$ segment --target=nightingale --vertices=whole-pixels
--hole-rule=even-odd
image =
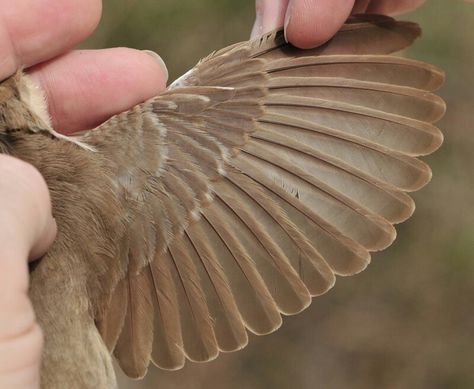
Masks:
[[[31,272],[30,296],[45,337],[41,374],[42,388],[116,388],[112,354],[128,377],[142,378],[151,363],[165,369],[180,369],[186,361],[207,361],[222,353],[244,348],[248,341],[248,333],[267,334],[281,326],[281,315],[292,315],[308,307],[313,296],[323,295],[334,285],[336,277],[360,273],[370,262],[370,252],[385,249],[395,239],[394,225],[407,219],[414,212],[414,202],[407,193],[420,189],[431,179],[430,167],[416,157],[430,154],[442,144],[442,134],[433,124],[445,113],[444,101],[432,93],[443,83],[443,72],[431,65],[390,54],[410,46],[421,33],[417,24],[374,15],[351,17],[333,39],[316,49],[300,50],[286,43],[281,30],[248,42],[239,43],[211,54],[160,94],[94,128],[66,138],[53,130],[41,92],[21,70],[0,84],[0,150],[34,165],[43,175],[49,187],[59,235],[51,248]]]

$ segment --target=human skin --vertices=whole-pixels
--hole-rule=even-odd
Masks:
[[[58,131],[68,133],[93,127],[107,118],[157,94],[165,88],[168,73],[160,58],[141,51],[123,48],[89,51],[69,51],[92,33],[101,17],[101,0],[16,0],[13,7],[10,0],[0,0],[0,81],[13,73],[22,66],[45,91],[54,128]],[[39,387],[39,368],[43,341],[41,331],[35,320],[34,312],[28,297],[28,260],[40,257],[53,241],[56,233],[56,225],[52,216],[49,193],[43,178],[32,166],[8,156],[0,155],[0,203],[4,205],[0,210],[0,388],[30,389]],[[327,0],[257,0],[257,19],[252,34],[256,35],[284,25],[286,16],[288,40],[299,47],[317,46],[327,40],[337,31],[349,14],[368,11],[386,13],[401,12],[418,6],[422,0],[374,0]]]
[[[350,14],[365,13],[397,14],[411,10],[421,5],[425,0],[305,0],[256,0],[256,20],[252,32],[253,37],[285,25],[285,31],[288,41],[301,48],[308,48],[318,46],[332,37],[339,29]]]

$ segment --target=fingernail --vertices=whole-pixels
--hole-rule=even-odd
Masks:
[[[284,25],[284,38],[287,43],[288,43],[287,32],[288,25],[289,25],[293,9],[293,5],[291,0],[290,0],[288,6],[285,16]]]
[[[251,33],[251,39],[255,38],[263,34],[263,9],[262,2],[261,0],[257,0],[256,3],[256,18]]]
[[[165,82],[168,81],[169,74],[165,63],[161,57],[155,52],[150,50],[143,50],[143,52],[147,54],[153,58],[160,66],[165,76]]]

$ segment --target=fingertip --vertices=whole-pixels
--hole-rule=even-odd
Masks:
[[[169,73],[166,65],[162,58],[156,52],[149,50],[143,50],[144,53],[152,57],[152,58],[159,66],[163,74],[165,83],[167,82],[169,77]]]
[[[316,47],[324,43],[332,37],[340,28],[349,16],[354,5],[354,0],[321,0],[317,1],[297,0],[292,0],[288,11],[290,12],[286,17],[285,23],[287,27],[285,33],[288,41],[299,48],[306,49]]]
[[[133,83],[135,76],[138,83],[135,93],[142,98],[135,102],[135,104],[155,96],[166,88],[168,77],[168,71],[165,62],[157,53],[150,50],[140,50],[128,48],[111,49],[111,56],[122,56],[122,63],[125,71],[129,71],[129,82]],[[127,72],[121,76],[127,76]],[[111,69],[111,71],[116,71],[116,69]],[[130,108],[129,105],[126,109]]]
[[[74,44],[81,42],[88,37],[95,31],[99,24],[102,16],[102,12],[103,8],[102,4],[102,0],[82,0],[79,2],[72,1],[74,2],[63,1],[57,6],[61,8],[61,14],[63,15],[64,21],[62,21],[63,26],[63,30],[66,30],[67,23],[74,23]],[[60,0],[48,0],[56,2]]]

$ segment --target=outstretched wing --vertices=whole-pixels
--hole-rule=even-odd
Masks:
[[[331,41],[314,50],[299,50],[286,44],[280,31],[250,42],[237,44],[209,56],[159,96],[117,116],[82,137],[108,158],[118,188],[129,205],[131,226],[125,241],[128,255],[127,271],[113,292],[105,313],[97,322],[105,342],[129,377],[143,377],[151,359],[158,366],[172,370],[182,367],[186,359],[204,361],[215,358],[219,352],[242,349],[248,341],[246,329],[258,334],[270,333],[281,325],[281,314],[295,314],[309,305],[312,296],[323,294],[334,285],[336,275],[350,275],[362,271],[370,261],[370,252],[386,248],[395,238],[394,224],[409,218],[415,205],[406,192],[417,190],[430,181],[430,168],[415,157],[433,152],[442,142],[441,132],[432,125],[444,112],[444,102],[431,93],[441,85],[444,75],[431,65],[389,55],[410,45],[419,34],[418,26],[380,16],[351,19]],[[123,136],[128,140],[120,145],[113,140]]]

